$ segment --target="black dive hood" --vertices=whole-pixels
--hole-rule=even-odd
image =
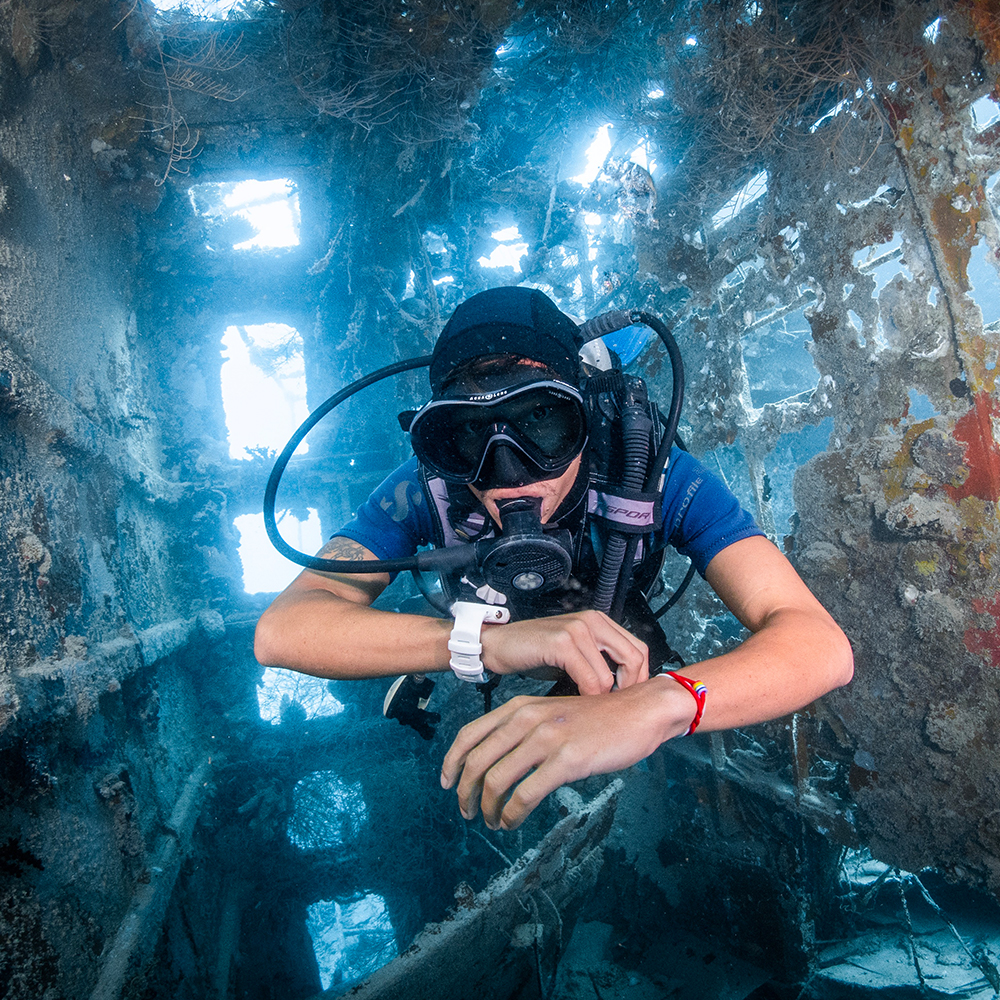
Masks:
[[[540,520],[540,501],[528,497],[504,502],[501,509],[502,533],[498,538],[450,547],[422,551],[408,558],[356,561],[324,558],[297,551],[280,536],[275,517],[275,504],[279,483],[289,460],[307,433],[329,412],[362,389],[391,376],[430,365],[431,354],[390,364],[357,380],[322,402],[294,433],[275,462],[265,490],[263,512],[267,534],[274,547],[288,559],[306,568],[329,573],[380,573],[413,572],[419,585],[421,571],[449,572],[478,566],[488,584],[504,594],[517,590],[546,591],[565,584],[570,574],[572,555],[567,532],[543,530]],[[684,373],[679,349],[668,327],[655,315],[639,310],[618,310],[600,315],[578,328],[585,343],[637,324],[651,328],[660,337],[670,357],[673,381],[671,402],[663,434],[645,484],[646,491],[658,491],[676,433],[683,399]]]

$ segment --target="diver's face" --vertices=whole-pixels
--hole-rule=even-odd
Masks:
[[[569,494],[580,470],[582,456],[578,454],[565,472],[554,478],[541,480],[524,486],[514,487],[493,488],[482,490],[470,484],[469,489],[483,504],[495,522],[501,524],[497,506],[498,501],[520,497],[538,497],[542,499],[541,522],[546,524],[562,502]]]

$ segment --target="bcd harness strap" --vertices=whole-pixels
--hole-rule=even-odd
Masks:
[[[616,530],[631,534],[645,534],[655,530],[662,524],[662,496],[658,493],[647,493],[643,491],[619,487],[612,491],[591,487],[588,492],[588,515],[608,521]]]

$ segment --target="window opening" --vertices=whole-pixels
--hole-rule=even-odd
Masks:
[[[273,725],[282,722],[283,717],[309,720],[337,715],[344,709],[344,705],[330,693],[328,680],[283,669],[279,670],[270,667],[265,669],[256,689],[261,720]],[[268,579],[268,589],[273,591],[273,579]],[[261,521],[261,515],[249,515],[257,521]],[[316,545],[306,551],[314,551],[320,546]],[[296,702],[299,708],[291,708]]]
[[[848,203],[849,207],[860,209],[866,207],[874,201],[879,200],[884,200],[883,196],[892,192],[891,186],[887,184],[881,184],[872,195],[867,198],[857,201]],[[838,201],[837,206],[841,214],[846,214],[846,207]]]
[[[724,277],[721,285],[726,288],[736,288],[744,282],[751,272],[758,271],[763,266],[764,262],[763,258],[757,255],[754,260],[747,260],[737,264],[736,268]]]
[[[301,571],[301,567],[287,559],[275,550],[267,537],[262,512],[240,515],[234,519],[234,525],[240,537],[238,552],[242,564],[244,589],[246,593],[276,593],[284,589]],[[310,507],[304,521],[287,511],[277,513],[277,522],[282,535],[299,551],[317,552],[322,544],[322,534],[318,512]]]
[[[897,233],[888,244],[866,247],[856,251],[853,257],[853,264],[861,273],[869,274],[876,280],[872,293],[872,298],[877,298],[881,290],[898,274],[903,273],[909,280],[913,280],[913,275],[901,261],[903,251],[901,235]]]
[[[925,39],[931,43],[936,43],[938,39],[943,18],[939,17],[926,27],[923,34]]]
[[[228,245],[234,250],[262,250],[286,248],[300,245],[300,212],[298,192],[294,182],[287,177],[264,181],[249,179],[233,182],[209,182],[190,186],[189,195],[195,213],[211,223],[209,249],[217,251],[220,247],[212,244],[213,230],[217,241],[222,244],[224,235],[236,232],[239,238]],[[252,234],[246,237],[247,228]]]
[[[803,306],[754,324],[742,336],[744,361],[754,406],[759,408],[767,403],[774,403],[815,388],[820,376],[806,347],[811,341],[811,329],[805,315]]]
[[[712,228],[717,229],[728,223],[750,205],[766,194],[768,183],[768,174],[766,170],[756,174],[727,201],[712,217]]]
[[[244,8],[248,6],[246,0],[152,0],[153,6],[161,12],[177,12],[198,18],[218,20],[224,19],[238,8]]]
[[[308,907],[307,926],[312,942],[324,991],[336,986],[339,990],[346,990],[353,984],[365,978],[397,955],[395,934],[383,896],[370,894],[354,902],[342,904],[334,900],[322,900]]]
[[[334,771],[318,771],[307,775],[297,782],[293,791],[293,811],[288,823],[287,834],[291,843],[300,849],[307,850],[335,848],[356,841],[367,821],[367,808],[360,783],[347,783]],[[338,711],[343,709],[342,705],[330,697],[339,706]]]
[[[345,988],[367,976],[397,955],[395,933],[383,896],[371,893],[360,895],[348,903],[337,900],[320,900],[307,909],[307,923],[324,991],[335,986]],[[367,822],[367,809],[361,784],[345,782],[336,772],[319,770],[298,781],[293,791],[293,808],[287,829],[288,839],[297,848],[308,851],[338,848],[356,843]]]
[[[795,431],[780,435],[773,449],[764,461],[767,479],[765,485],[779,544],[782,538],[793,530],[796,508],[792,489],[795,472],[813,457],[827,449],[834,426],[833,417],[826,417],[817,425],[804,425]],[[808,401],[808,395],[803,394],[803,402]]]
[[[513,225],[493,232],[492,237],[498,244],[488,257],[483,256],[478,259],[479,265],[484,268],[512,267],[516,273],[521,273],[520,259],[527,254],[528,244],[523,239],[517,226]]]
[[[221,386],[231,458],[237,460],[264,458],[278,451],[308,414],[301,337],[294,328],[284,324],[265,324],[227,327],[222,339]],[[258,513],[241,515],[233,520],[240,539],[238,551],[242,566],[244,591],[248,593],[274,593],[283,589],[300,571],[299,567],[279,554],[267,538],[262,516]],[[315,551],[323,544],[318,512],[310,508],[304,521],[286,511],[278,516],[282,531],[300,551]],[[304,454],[309,448],[304,441],[295,454]]]
[[[279,323],[227,327],[223,336],[221,379],[230,457],[234,459],[248,459],[269,451],[278,451],[308,414],[302,338],[295,328]],[[304,441],[296,453],[305,454],[309,447]]]
[[[1000,274],[996,252],[989,245],[984,236],[980,235],[979,242],[972,248],[967,270],[971,293],[982,312],[983,323],[987,326],[1000,318]]]

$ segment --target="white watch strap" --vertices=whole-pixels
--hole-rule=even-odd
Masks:
[[[458,678],[471,683],[484,683],[487,678],[481,658],[482,646],[480,640],[481,629],[484,622],[501,624],[510,621],[510,611],[505,607],[467,602],[456,602],[451,608],[455,621],[447,647],[451,653],[450,666]]]

